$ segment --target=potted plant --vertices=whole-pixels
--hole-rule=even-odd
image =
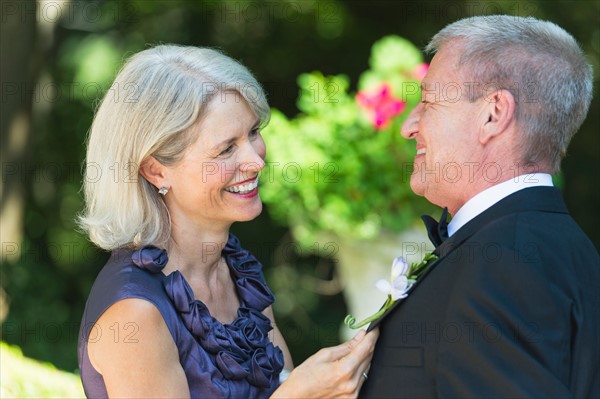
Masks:
[[[349,78],[344,75],[324,76],[319,72],[303,74],[298,77],[300,92],[297,104],[301,113],[290,119],[274,108],[270,122],[263,133],[268,149],[267,167],[263,170],[261,195],[275,219],[288,225],[295,240],[305,249],[334,246],[333,254],[338,262],[338,273],[344,285],[344,293],[351,312],[359,317],[373,312],[383,302],[384,294],[374,294],[373,282],[387,274],[392,260],[399,255],[418,258],[429,248],[422,248],[427,236],[421,226],[416,227],[419,215],[432,210],[426,201],[412,193],[409,183],[413,168],[415,143],[400,137],[400,126],[420,99],[420,82],[427,69],[420,51],[409,41],[397,36],[386,36],[373,45],[368,70],[360,75],[357,92],[351,91]]]

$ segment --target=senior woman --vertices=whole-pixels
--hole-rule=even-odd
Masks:
[[[276,325],[271,306],[274,299],[262,276],[261,263],[228,232],[233,222],[253,220],[262,210],[257,177],[263,168],[266,149],[259,129],[268,120],[269,108],[260,85],[245,67],[214,49],[161,45],[135,54],[125,64],[98,109],[89,136],[84,187],[86,207],[78,222],[97,246],[113,253],[95,281],[87,302],[80,332],[79,359],[82,379],[87,397],[193,397],[197,398],[340,397],[356,396],[368,369],[377,333],[359,333],[355,338],[339,346],[322,350],[292,371],[282,384],[279,378],[293,368],[291,356]]]

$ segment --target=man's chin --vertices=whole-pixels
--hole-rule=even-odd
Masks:
[[[415,177],[414,175],[412,180],[411,178],[411,188],[414,193],[415,194],[426,199],[430,203],[437,206],[444,207],[448,205],[442,202],[445,201],[440,201],[439,194],[435,189],[431,191],[431,188],[436,188],[435,186],[433,187],[427,185],[427,183],[416,179],[420,179],[420,176]]]
[[[425,196],[425,186],[423,182],[416,180],[421,178],[418,176],[413,175],[411,179],[410,186],[413,193],[417,195],[422,197]]]

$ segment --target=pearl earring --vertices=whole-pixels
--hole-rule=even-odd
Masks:
[[[169,190],[167,187],[161,187],[158,191],[159,194],[163,196],[167,194]]]

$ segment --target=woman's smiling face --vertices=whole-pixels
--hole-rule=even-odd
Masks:
[[[166,175],[171,189],[164,199],[174,222],[186,219],[200,225],[214,226],[222,224],[227,226],[237,221],[249,221],[258,216],[262,210],[262,204],[258,191],[258,175],[265,165],[266,146],[259,130],[260,121],[240,94],[235,92],[223,92],[217,94],[209,105],[203,118],[192,127],[198,139],[186,150],[182,160],[175,165],[166,168]]]

